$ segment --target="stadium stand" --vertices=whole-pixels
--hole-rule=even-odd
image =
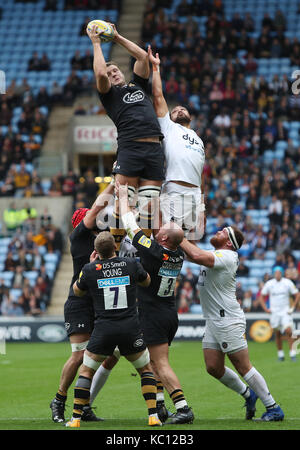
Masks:
[[[258,311],[256,299],[262,282],[269,278],[275,265],[282,265],[287,275],[300,287],[300,96],[292,91],[293,73],[300,68],[300,9],[298,0],[267,1],[251,0],[149,0],[146,4],[141,31],[141,44],[145,49],[149,43],[160,53],[165,93],[169,104],[181,103],[187,106],[193,117],[192,126],[205,143],[207,157],[204,170],[207,217],[206,233],[200,246],[209,250],[211,236],[223,225],[234,223],[241,227],[246,237],[246,242],[240,252],[241,266],[237,277],[240,303],[248,311]],[[93,88],[93,74],[90,65],[90,41],[82,32],[87,21],[96,15],[116,23],[121,13],[121,2],[82,0],[20,2],[0,0],[2,14],[0,32],[0,68],[5,71],[8,86],[6,95],[0,97],[0,197],[57,196],[72,195],[76,206],[88,206],[84,184],[80,183],[77,175],[71,171],[66,175],[58,174],[51,181],[39,179],[35,169],[35,162],[42,148],[53,104],[59,102],[64,105],[71,104],[84,85]],[[202,312],[195,281],[199,268],[186,261],[177,292],[179,312]],[[49,59],[50,70],[28,70],[29,60],[35,52],[40,60],[44,52]],[[5,236],[0,246],[0,268],[3,267],[8,248]],[[45,262],[50,280],[55,275],[57,268],[52,261]],[[2,268],[3,290],[9,286],[12,277]],[[94,114],[93,110],[82,104],[75,114]],[[104,48],[107,59],[112,47],[108,43]],[[16,37],[14,24],[19,23]]]

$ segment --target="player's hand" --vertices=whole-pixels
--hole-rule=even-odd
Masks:
[[[115,24],[108,22],[111,27],[112,27],[114,32],[114,36],[113,40],[119,39],[118,38],[120,35],[117,30]]]
[[[160,66],[160,60],[159,55],[157,52],[154,57],[151,46],[149,44],[148,49],[148,54],[149,60],[151,64],[156,66]]]
[[[102,32],[99,32],[99,31],[96,25],[93,25],[92,29],[90,30],[86,29],[87,34],[91,40],[93,44],[96,43],[101,43],[100,36]]]
[[[115,192],[116,196],[120,199],[124,198],[128,198],[128,186],[127,184],[123,185],[120,184],[119,181],[116,180],[115,183]]]
[[[292,314],[294,311],[294,307],[293,306],[288,309],[288,314]]]
[[[90,256],[90,263],[94,262],[97,258],[98,260],[98,254],[95,249]]]

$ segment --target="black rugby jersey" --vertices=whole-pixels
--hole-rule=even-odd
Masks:
[[[133,78],[129,83],[123,86],[111,86],[110,90],[105,94],[98,93],[101,101],[108,115],[114,123],[117,129],[119,143],[145,137],[158,136],[162,139],[163,137],[152,102],[146,93],[147,89],[148,80],[140,77],[134,73]]]
[[[69,237],[70,241],[70,249],[72,257],[73,265],[73,274],[69,292],[69,296],[78,300],[82,298],[74,296],[73,287],[73,283],[77,280],[82,269],[85,264],[89,263],[91,253],[94,251],[94,242],[96,237],[93,233],[93,231],[87,228],[82,220],[78,225],[72,232]]]
[[[174,292],[177,277],[179,276],[183,264],[184,256],[183,251],[179,248],[175,251],[168,250],[159,244],[156,240],[147,238],[143,231],[139,231],[133,239],[133,244],[138,250],[141,264],[151,277],[151,284],[147,287],[138,286],[138,293],[139,307],[144,305],[155,307],[155,306],[162,307],[176,307]]]
[[[147,274],[142,265],[133,258],[128,258],[114,257],[114,258],[102,260],[97,260],[84,266],[77,282],[78,288],[84,291],[88,291],[93,299],[93,302],[96,319],[114,319],[118,320],[127,317],[137,315],[136,300],[136,293],[137,283],[146,280]]]

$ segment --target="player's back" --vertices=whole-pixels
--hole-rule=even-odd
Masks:
[[[88,290],[93,300],[96,320],[104,319],[117,320],[136,315],[136,296],[137,282],[144,281],[147,275],[143,268],[135,259],[131,258],[114,257],[109,259],[97,260],[84,266],[79,278],[78,287],[83,290]]]
[[[141,263],[144,268],[149,274],[151,278],[151,283],[147,288],[138,286],[138,293],[139,307],[147,306],[156,308],[167,307],[175,307],[175,298],[174,293],[176,280],[182,268],[184,257],[183,251],[179,248],[175,251],[169,250],[160,245],[157,241],[149,239],[141,231],[134,236],[133,244],[138,250]]]

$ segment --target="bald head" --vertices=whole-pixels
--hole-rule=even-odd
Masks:
[[[181,227],[176,224],[177,223],[171,222],[163,225],[158,232],[155,237],[158,243],[170,249],[171,250],[176,250],[177,248],[181,243],[184,237],[184,233]]]

